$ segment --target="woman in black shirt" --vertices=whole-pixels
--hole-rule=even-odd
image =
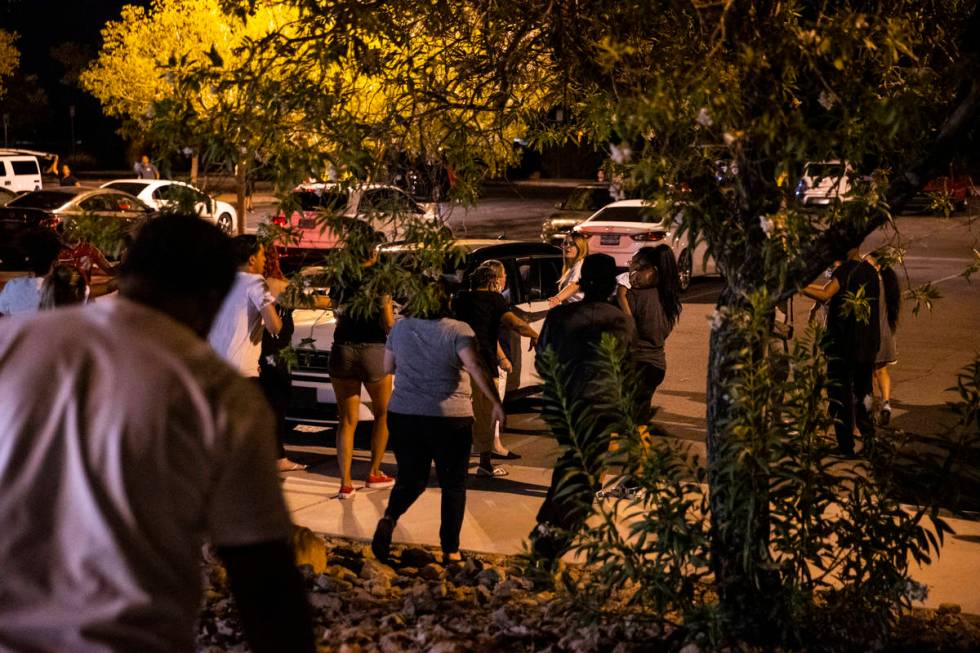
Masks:
[[[361,389],[363,385],[371,399],[371,408],[374,418],[371,440],[371,464],[365,485],[368,489],[380,489],[393,487],[395,480],[381,471],[380,466],[388,442],[387,410],[392,391],[392,375],[386,373],[384,367],[384,354],[387,335],[394,323],[392,300],[390,294],[382,294],[367,306],[359,305],[355,298],[363,294],[362,288],[369,285],[373,269],[378,260],[378,249],[372,248],[358,271],[343,278],[331,288],[330,297],[337,321],[329,362],[329,371],[338,406],[337,452],[341,481],[338,499],[351,499],[355,492],[352,481],[351,470],[354,435],[359,419]]]
[[[468,324],[476,334],[478,352],[488,374],[496,383],[500,377],[499,370],[509,373],[513,368],[499,344],[499,334],[501,325],[513,330],[531,339],[531,349],[536,345],[538,333],[514,313],[501,293],[506,287],[506,269],[500,261],[491,259],[481,264],[471,275],[471,290],[460,292],[453,301],[453,310],[457,319]],[[499,439],[499,434],[494,426],[490,413],[492,407],[488,399],[481,393],[474,392],[472,396],[474,417],[473,436],[473,445],[480,458],[477,475],[492,477],[508,475],[506,468],[492,464],[495,440]],[[515,459],[520,457],[508,451],[497,453],[508,459]]]

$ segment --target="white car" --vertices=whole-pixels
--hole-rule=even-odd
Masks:
[[[175,206],[180,201],[186,197],[193,201],[196,212],[202,217],[212,222],[226,233],[232,233],[237,225],[237,212],[234,207],[225,202],[217,200],[189,184],[175,180],[129,179],[120,179],[105,183],[100,187],[124,191],[135,196],[151,208],[160,210]]]
[[[491,259],[501,260],[507,271],[507,287],[503,294],[515,312],[539,332],[549,308],[547,299],[557,292],[557,283],[561,273],[562,262],[560,249],[546,243],[466,239],[455,242],[468,253],[459,269],[446,271],[456,276],[463,288],[469,274],[482,262]],[[336,322],[332,310],[294,310],[293,317],[295,328],[292,345],[298,361],[291,371],[292,401],[286,418],[296,422],[336,424],[336,400],[329,374],[329,359]],[[532,392],[540,383],[535,371],[534,352],[529,350],[529,339],[510,330],[502,330],[505,345],[514,369],[506,379],[506,397],[513,398]],[[363,421],[374,420],[370,410],[370,397],[362,390],[359,418]],[[412,245],[393,245],[383,249],[381,254],[397,256],[400,251],[410,249]]]
[[[36,156],[25,151],[0,149],[0,188],[16,193],[40,190],[43,186],[41,169]]]
[[[677,262],[681,289],[687,289],[694,273],[703,274],[716,272],[713,259],[704,260],[706,246],[701,242],[692,251],[687,234],[679,236],[676,231],[682,214],[666,215],[654,203],[644,200],[633,199],[614,202],[604,207],[573,229],[588,238],[589,253],[604,253],[614,257],[617,267],[626,269],[633,255],[643,247],[667,244],[674,252]]]
[[[796,193],[802,205],[807,206],[826,206],[836,201],[847,202],[852,190],[852,184],[856,173],[849,163],[833,160],[831,161],[807,162],[804,167],[804,173],[797,186]]]

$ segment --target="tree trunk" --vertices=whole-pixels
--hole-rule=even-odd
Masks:
[[[236,233],[240,235],[245,234],[246,211],[246,198],[245,200],[246,188],[247,160],[241,159],[235,167],[236,204],[237,218]]]
[[[197,186],[198,177],[199,173],[199,155],[195,149],[191,157],[190,182],[192,185]]]

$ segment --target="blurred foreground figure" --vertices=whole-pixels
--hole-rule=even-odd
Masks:
[[[145,225],[122,264],[118,299],[0,322],[0,588],[0,651],[194,651],[194,625],[201,599],[201,548],[205,538],[215,546],[228,567],[232,589],[253,651],[313,651],[312,635],[303,588],[287,541],[290,524],[276,475],[272,417],[258,390],[222,361],[203,339],[234,278],[236,266],[230,241],[216,228],[194,216],[166,216]]]

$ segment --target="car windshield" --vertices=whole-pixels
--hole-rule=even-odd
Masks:
[[[292,198],[302,211],[316,211],[324,209],[334,211],[344,208],[347,202],[346,194],[340,191],[327,189],[329,190],[307,190],[293,191]]]
[[[829,178],[837,178],[841,176],[842,172],[842,167],[840,164],[828,163],[811,164],[807,164],[807,176],[814,179]]]
[[[567,210],[586,211],[595,211],[610,203],[612,200],[608,187],[599,187],[584,186],[575,188],[563,204],[562,208]]]
[[[644,222],[655,223],[661,222],[663,218],[657,214],[654,207],[650,206],[610,206],[603,209],[598,213],[587,220],[587,222],[629,222],[640,223]]]
[[[74,195],[62,192],[54,191],[34,191],[21,196],[9,202],[7,206],[25,208],[34,208],[47,210],[56,209],[71,201]]]
[[[128,181],[121,181],[117,182],[111,182],[102,187],[122,191],[130,194],[136,196],[146,188],[147,184],[143,183]]]

